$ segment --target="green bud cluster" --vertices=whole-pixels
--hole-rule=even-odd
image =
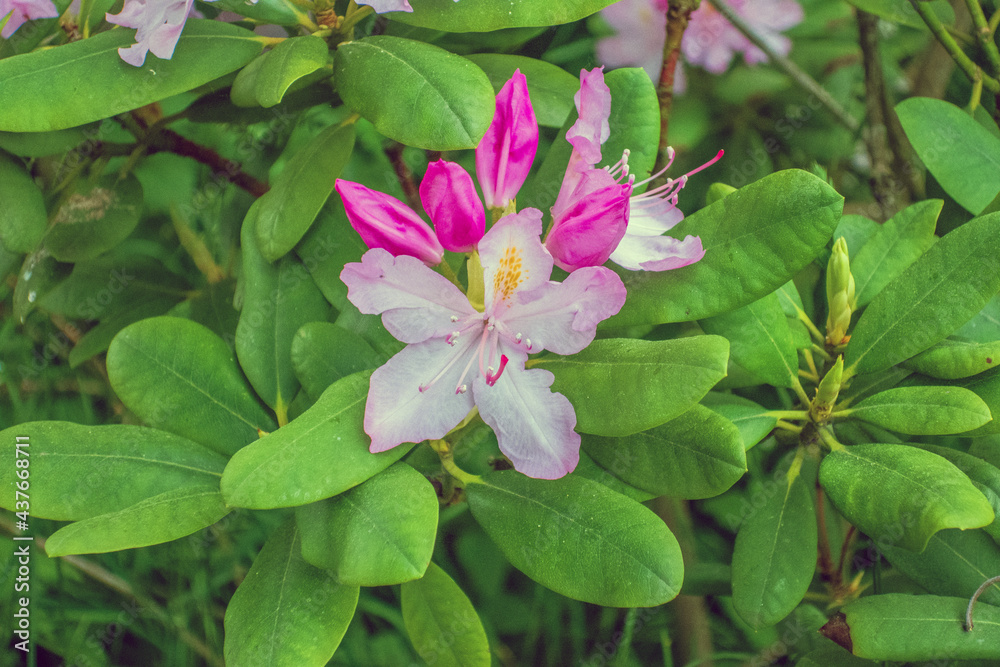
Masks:
[[[855,304],[855,281],[851,273],[848,249],[844,237],[839,237],[835,243],[828,263],[826,275],[826,290],[829,309],[826,340],[827,344],[835,347],[846,343],[847,334]]]

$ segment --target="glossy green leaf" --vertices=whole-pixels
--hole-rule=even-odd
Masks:
[[[696,404],[683,414],[657,427],[621,438],[613,438],[584,435],[583,448],[603,467],[628,484],[655,494],[687,499],[715,497],[730,488],[747,471],[745,451],[739,430],[724,417],[706,407]]]
[[[940,341],[978,313],[1000,290],[1000,212],[975,219],[948,233],[880,292],[866,309],[855,327],[845,353],[845,365],[857,372],[872,372],[886,369],[913,356]]]
[[[439,503],[434,488],[424,476],[405,463],[397,463],[359,485],[335,497],[299,507],[296,512],[296,520],[301,536],[303,557],[311,564],[331,571],[340,583],[364,586],[380,586],[397,584],[423,577],[430,561],[438,526]]]
[[[660,131],[660,110],[655,88],[646,71],[639,68],[620,68],[606,73],[605,82],[611,93],[611,112],[608,120],[610,132],[608,139],[602,146],[602,165],[613,165],[621,160],[625,149],[630,151],[628,159],[629,173],[635,175],[637,181],[642,181],[650,175],[657,157]]]
[[[947,597],[928,595],[885,594],[865,597],[843,607],[855,655],[874,660],[920,661],[938,659],[1000,659],[1000,608],[980,602],[975,607],[973,631],[967,632],[964,627],[967,598]]]
[[[159,544],[184,537],[213,524],[229,513],[216,484],[181,488],[170,490],[113,513],[104,514],[75,522],[56,531],[46,541],[46,552],[51,557],[91,553],[102,553]]]
[[[335,183],[352,152],[355,138],[354,125],[331,126],[314,138],[290,160],[267,193],[257,200],[248,213],[246,222],[254,232],[254,237],[261,254],[267,261],[272,262],[289,252],[304,236],[320,212],[334,188]]]
[[[383,453],[373,454],[369,453],[370,439],[363,431],[363,418],[370,373],[364,372],[343,378],[329,387],[311,408],[288,424],[256,441],[233,456],[223,473],[221,488],[229,506],[262,509],[303,505],[336,495],[361,483],[389,466],[409,451],[410,446],[402,445]]]
[[[87,426],[58,421],[41,421],[19,424],[0,433],[0,452],[11,464],[0,470],[0,506],[13,511],[18,468],[14,465],[16,436],[26,437],[30,446],[21,448],[30,463],[30,511],[32,516],[57,520],[79,520],[120,511],[162,493],[178,489],[198,488],[217,484],[226,462],[220,455],[184,438],[160,430],[128,425]]]
[[[267,53],[255,77],[254,86],[256,98],[262,107],[272,107],[280,102],[288,89],[295,81],[325,66],[330,52],[324,39],[308,35],[284,40]]]
[[[968,453],[942,446],[923,444],[915,445],[940,456],[951,462],[960,470],[967,475],[976,487],[981,491],[991,504],[996,518],[1000,516],[1000,468],[978,457]],[[995,518],[994,522],[984,527],[984,531],[1000,545],[1000,522]]]
[[[942,100],[924,97],[915,97],[900,102],[895,109],[906,135],[920,159],[946,192],[971,213],[978,214],[989,204],[1000,191],[1000,140],[983,127],[961,108]]]
[[[779,387],[790,387],[798,381],[798,359],[788,326],[777,295],[772,293],[741,308],[699,321],[705,333],[720,335],[728,339],[730,344],[730,355],[733,360],[768,384]]]
[[[418,653],[427,664],[443,667],[488,667],[492,664],[488,641],[485,631],[472,603],[457,584],[436,564],[430,563],[426,573],[421,579],[403,584],[401,588],[401,607],[406,631]]]
[[[540,126],[561,128],[573,110],[573,97],[579,88],[579,80],[561,68],[548,62],[524,56],[498,53],[483,53],[466,56],[485,72],[497,94],[518,68],[525,75],[533,110]]]
[[[233,353],[222,339],[200,324],[175,317],[154,317],[128,326],[115,337],[108,350],[107,365],[111,385],[124,403],[147,424],[188,438],[224,454],[230,454],[258,438],[258,430],[272,431],[276,424],[258,402],[240,372]]]
[[[0,148],[14,155],[25,157],[41,157],[62,154],[72,149],[91,137],[97,136],[98,130],[96,124],[49,132],[6,132],[0,131]]]
[[[5,249],[17,253],[27,253],[35,250],[45,234],[48,222],[43,196],[37,185],[19,160],[0,152],[0,199],[4,204],[0,209],[0,241]]]
[[[605,606],[624,607],[656,606],[671,600],[678,594],[683,576],[683,565],[677,541],[661,519],[646,507],[615,492],[596,482],[571,475],[557,480],[539,480],[528,478],[515,471],[490,473],[483,484],[469,484],[466,491],[473,516],[514,566],[539,583],[567,597]]]
[[[291,347],[293,338],[300,327],[309,322],[327,320],[329,306],[304,266],[293,257],[286,257],[276,264],[269,264],[260,254],[252,237],[252,218],[248,217],[244,222],[242,234],[243,280],[243,305],[236,331],[235,349],[243,371],[260,397],[280,415],[284,413],[299,387],[291,363]]]
[[[932,536],[924,552],[918,553],[887,545],[880,550],[896,571],[900,572],[927,591],[939,595],[949,595],[970,598],[984,581],[1000,573],[1000,546],[981,530],[944,530]],[[985,603],[1000,606],[1000,583],[994,583],[981,594],[980,600]]]
[[[493,89],[486,75],[471,61],[429,44],[391,36],[374,36],[343,44],[337,49],[334,69],[337,88],[346,105],[370,121],[379,132],[406,145],[433,150],[450,150],[476,147],[492,120],[495,108]]]
[[[813,499],[812,482],[801,475],[796,475],[764,498],[764,504],[750,514],[739,528],[733,554],[733,600],[736,611],[750,626],[757,629],[775,624],[793,611],[805,595],[815,572],[818,534]]]
[[[339,202],[330,201],[320,212],[313,225],[296,248],[296,253],[307,268],[318,286],[328,301],[341,311],[348,309],[358,310],[347,299],[347,287],[339,277],[346,262],[359,261],[368,248],[350,225],[343,208]]]
[[[868,304],[879,292],[925,252],[935,241],[934,232],[943,204],[942,200],[932,199],[913,204],[895,215],[881,226],[873,238],[862,247],[851,260],[851,271],[856,283],[856,303],[859,308]]]
[[[832,236],[833,240],[843,236],[848,246],[848,250],[851,257],[855,257],[869,241],[876,236],[882,226],[865,216],[856,214],[843,214]],[[829,259],[830,249],[823,248],[820,265],[825,266]]]
[[[194,88],[242,67],[260,53],[264,40],[247,30],[227,23],[200,19],[189,19],[170,60],[148,57],[143,67],[134,67],[123,62],[116,51],[134,44],[135,33],[131,30],[120,29],[99,33],[87,39],[4,59],[0,63],[0,131],[38,132],[73,127],[131,110]]]
[[[585,450],[581,450],[579,462],[573,472],[574,476],[583,477],[599,483],[633,500],[644,502],[653,498],[658,494],[639,489],[626,483],[606,468],[598,464]],[[611,466],[620,465],[617,460]]]
[[[847,0],[853,5],[859,9],[873,14],[889,21],[910,27],[925,30],[927,26],[908,0]],[[944,24],[952,24],[955,18],[954,11],[948,2],[944,0],[923,0],[939,18]]]
[[[306,665],[325,665],[337,649],[355,612],[359,594],[359,587],[339,584],[331,573],[311,565],[302,558],[300,534],[290,520],[270,536],[231,600],[225,612],[225,640],[224,653],[226,664],[236,667],[244,665],[267,665],[271,667],[302,667]]]
[[[142,186],[136,177],[131,175],[122,181],[114,176],[108,176],[93,184],[78,180],[75,190],[53,215],[52,225],[45,236],[44,242],[50,253],[59,261],[74,262],[91,259],[110,249],[128,237],[138,224],[142,210],[143,196]]]
[[[796,663],[796,667],[872,667],[872,663],[867,660],[854,656],[839,646],[827,646],[813,650],[806,654]]]
[[[929,376],[942,379],[959,379],[978,374],[1000,365],[1000,340],[983,343],[953,338],[947,338],[907,361],[906,366]]]
[[[607,436],[625,436],[657,426],[680,415],[700,400],[726,373],[728,342],[719,336],[698,336],[673,340],[649,341],[630,339],[598,339],[580,353],[566,357],[547,357],[534,362],[531,366],[548,370],[556,376],[551,390],[564,394],[576,409],[578,432]]]
[[[819,481],[836,507],[851,523],[881,544],[894,545],[917,552],[922,551],[933,534],[947,528],[969,529],[985,526],[993,521],[993,511],[988,501],[966,475],[945,459],[933,453],[905,445],[877,444],[863,444],[832,452],[824,458],[820,468]]]
[[[982,343],[986,343],[1000,340],[1000,293],[990,300],[982,310],[968,322],[955,332],[957,336]]]
[[[613,3],[616,0],[562,0],[556,3],[549,0],[520,0],[504,4],[491,0],[464,0],[456,4],[451,0],[418,0],[411,2],[413,13],[391,13],[392,20],[416,26],[452,32],[486,32],[509,28],[560,25],[582,19]]]
[[[58,263],[44,247],[25,256],[18,273],[13,298],[13,312],[16,319],[22,323],[30,312],[52,291],[56,288],[61,279],[67,277],[68,265]]]
[[[766,437],[774,429],[778,418],[766,415],[767,409],[749,400],[734,394],[728,394],[711,391],[702,399],[701,404],[718,413],[733,423],[739,430],[745,450],[749,450]]]
[[[992,414],[1000,415],[1000,371],[993,370],[962,382],[963,387],[972,391],[986,403]],[[1000,433],[1000,419],[995,419],[989,423],[965,435],[970,437]]]
[[[979,427],[993,419],[988,406],[973,392],[959,387],[899,387],[883,391],[865,399],[847,411],[851,417],[872,423],[900,433],[918,435],[941,435],[966,432]]]
[[[620,313],[609,320],[608,326],[690,321],[709,317],[744,306],[776,290],[811,261],[826,245],[841,213],[843,198],[823,181],[802,170],[787,170],[767,176],[688,216],[671,231],[672,237],[683,238],[689,234],[700,236],[706,255],[700,262],[676,270],[660,272],[624,272],[623,277],[629,296]]]
[[[255,58],[243,67],[236,75],[230,89],[229,96],[231,103],[237,107],[246,108],[261,108],[256,96],[256,80],[262,66],[268,54],[264,53]]]
[[[143,319],[164,315],[180,301],[179,297],[167,294],[155,294],[145,298],[131,295],[124,297],[115,305],[119,307],[103,318],[101,322],[89,330],[76,342],[69,354],[70,367],[75,368],[97,355],[107,350],[115,336],[124,328]]]
[[[293,26],[299,24],[302,18],[309,18],[291,2],[284,0],[259,0],[255,3],[250,3],[245,0],[216,0],[214,7],[234,12],[243,16],[262,23],[276,25]]]
[[[332,384],[341,378],[356,372],[377,368],[387,360],[379,354],[360,336],[337,325],[325,322],[312,322],[300,327],[292,341],[291,352],[292,364],[296,374],[303,387],[312,398],[317,398]]]

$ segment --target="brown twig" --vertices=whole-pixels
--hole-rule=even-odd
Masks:
[[[658,173],[670,160],[669,149],[669,121],[674,91],[675,75],[680,55],[680,47],[683,35],[689,22],[691,13],[699,7],[701,0],[675,0],[669,3],[666,20],[666,36],[663,53],[663,62],[657,87],[657,95],[660,112],[660,134],[657,159],[652,173]],[[650,187],[654,187],[665,182],[667,176],[662,176],[654,180]]]
[[[191,158],[210,167],[214,174],[225,179],[256,197],[260,197],[268,191],[269,186],[250,175],[242,171],[239,163],[222,157],[216,151],[196,143],[169,129],[159,129],[147,138],[148,153],[164,152],[164,151]]]
[[[408,203],[410,207],[417,211],[422,210],[417,184],[414,180],[412,172],[406,164],[403,156],[404,146],[400,143],[394,142],[385,149],[385,153],[390,160]]]

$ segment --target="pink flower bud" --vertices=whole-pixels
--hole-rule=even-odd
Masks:
[[[518,69],[496,96],[496,111],[492,122],[476,150],[476,173],[484,195],[486,206],[490,208],[501,208],[514,198],[526,179],[537,150],[538,138],[538,126],[530,100],[525,76]]]
[[[430,218],[441,245],[448,250],[456,252],[471,252],[485,233],[485,210],[477,194],[471,176],[457,163],[439,160],[429,164],[419,188],[420,197],[425,211]]]
[[[358,183],[338,179],[335,186],[343,201],[348,220],[369,248],[383,248],[395,256],[405,255],[414,256],[430,266],[438,265],[443,259],[443,248],[431,228],[412,210],[394,197],[368,188]]]
[[[629,216],[629,199],[632,190],[631,183],[619,184],[604,170],[594,170],[585,173],[574,193],[575,197],[560,197],[562,201],[552,208],[553,224],[545,241],[545,246],[553,256],[556,265],[570,272],[586,266],[598,266],[605,263],[625,235]]]

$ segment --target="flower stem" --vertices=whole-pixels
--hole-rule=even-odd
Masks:
[[[775,410],[763,413],[763,416],[774,417],[778,419],[809,420],[809,413],[805,410]]]
[[[452,445],[445,440],[430,440],[429,443],[432,449],[439,455],[443,468],[463,486],[470,484],[482,483],[482,478],[462,470],[454,461]]]
[[[980,68],[962,50],[953,37],[946,29],[935,13],[920,0],[910,0],[911,4],[930,30],[971,82],[975,82],[977,77],[981,77],[984,86],[993,93],[1000,93],[1000,83],[997,79],[983,74]]]
[[[845,446],[837,441],[834,435],[829,431],[828,427],[819,427],[817,431],[824,443],[830,448],[831,452],[846,450]]]
[[[978,599],[990,585],[1000,582],[1000,576],[996,576],[987,580],[979,587],[970,600],[966,614],[965,630],[970,632],[973,628],[973,623],[972,614],[974,605]]]
[[[975,37],[989,64],[991,74],[995,77],[1000,76],[1000,53],[992,37],[991,31],[979,0],[966,0],[966,4],[973,21],[975,32]]]
[[[669,149],[669,120],[672,108],[675,75],[680,55],[680,48],[683,35],[687,27],[691,13],[699,7],[701,0],[675,0],[669,3],[666,18],[666,35],[663,53],[663,60],[657,88],[657,95],[660,112],[660,134],[657,158],[652,173],[658,173],[670,162]],[[666,182],[666,176],[661,176],[650,183],[650,187],[655,187]]]

